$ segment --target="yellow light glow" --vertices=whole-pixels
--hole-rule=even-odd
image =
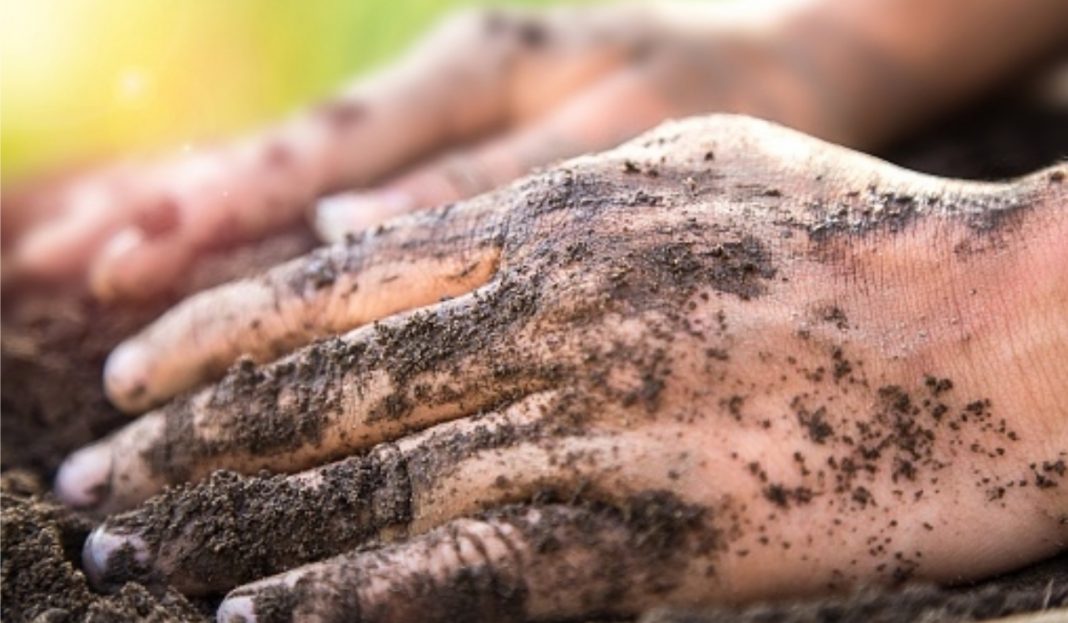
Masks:
[[[123,106],[133,106],[143,102],[151,86],[151,77],[144,71],[135,67],[127,67],[118,74],[115,83],[115,99]]]

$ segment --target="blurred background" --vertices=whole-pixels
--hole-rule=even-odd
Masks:
[[[400,51],[444,13],[475,2],[461,0],[0,0],[0,50],[3,59],[0,74],[0,173],[4,182],[129,151],[142,152],[226,136],[277,118],[307,102],[322,97],[364,70]],[[495,4],[546,4],[546,0],[496,0]]]

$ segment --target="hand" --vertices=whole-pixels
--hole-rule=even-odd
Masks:
[[[652,605],[743,601],[913,577],[950,582],[992,573],[1054,553],[1066,543],[1068,414],[1057,390],[1068,369],[1068,219],[1063,164],[1010,185],[955,182],[915,174],[764,122],[722,115],[670,124],[609,153],[578,159],[478,199],[393,221],[383,230],[313,254],[251,280],[204,293],[174,310],[139,340],[149,362],[163,361],[185,343],[254,341],[263,357],[344,325],[364,325],[338,338],[316,342],[265,366],[243,360],[215,385],[176,400],[68,459],[56,481],[63,500],[108,511],[131,508],[166,486],[190,482],[104,523],[85,544],[86,570],[103,586],[135,575],[162,578],[190,594],[234,589],[219,611],[222,620],[272,620],[294,614],[319,620],[497,620],[632,614]]]
[[[324,239],[333,242],[403,213],[475,195],[558,159],[608,148],[669,118],[712,112],[738,112],[772,120],[840,144],[869,149],[1002,79],[1023,62],[1059,50],[1068,30],[1065,4],[1054,0],[1030,3],[899,0],[874,5],[843,2],[671,3],[562,7],[547,11],[473,11],[444,23],[404,58],[356,84],[340,96],[259,135],[149,164],[125,164],[50,190],[39,197],[49,217],[20,238],[16,260],[22,274],[50,277],[87,272],[92,290],[101,299],[146,297],[167,289],[202,250],[256,238],[298,222],[319,197],[354,188],[359,191],[327,198],[315,210],[314,225]],[[24,220],[6,208],[5,223]]]
[[[356,187],[361,191],[328,199],[317,211],[317,229],[332,242],[401,213],[477,194],[557,159],[612,146],[667,118],[707,110],[742,108],[755,113],[754,97],[734,91],[742,79],[756,82],[763,60],[754,27],[721,9],[687,6],[600,6],[537,12],[476,11],[451,19],[398,62],[361,81],[340,96],[259,135],[150,162],[130,162],[69,181],[42,198],[49,216],[31,226],[18,243],[17,264],[27,273],[50,278],[87,271],[92,290],[102,299],[145,297],[166,289],[202,250],[257,238],[297,222],[321,195]],[[446,154],[411,169],[434,154]]]

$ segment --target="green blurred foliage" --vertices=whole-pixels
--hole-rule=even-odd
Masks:
[[[228,135],[267,122],[311,100],[326,95],[371,66],[385,62],[448,11],[475,3],[468,0],[0,0],[0,48],[3,52],[0,79],[0,167],[5,181],[59,166],[130,152],[145,152]],[[546,0],[529,0],[521,4],[540,4]]]

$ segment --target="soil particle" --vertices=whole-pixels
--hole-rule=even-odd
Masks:
[[[293,619],[294,611],[298,605],[298,594],[281,586],[269,586],[257,594],[255,605],[255,613],[258,621],[265,623],[290,623]],[[360,620],[359,611],[357,610],[349,613],[353,621]]]
[[[173,484],[189,480],[195,466],[212,457],[241,453],[262,456],[320,443],[325,423],[340,416],[346,392],[352,392],[361,375],[382,369],[388,373],[394,389],[369,411],[368,423],[380,419],[402,419],[413,409],[415,394],[421,394],[423,403],[456,400],[460,387],[442,386],[438,396],[425,395],[429,390],[415,381],[424,372],[444,369],[469,354],[500,352],[489,374],[500,387],[489,392],[495,402],[510,397],[509,382],[535,386],[561,374],[555,365],[514,366],[519,350],[512,348],[516,328],[538,309],[538,288],[528,282],[502,276],[497,285],[484,295],[478,295],[471,307],[453,312],[419,311],[400,323],[378,323],[368,340],[350,342],[337,338],[321,340],[276,363],[260,367],[247,360],[239,361],[211,391],[206,407],[199,407],[194,396],[176,399],[167,405],[164,435],[144,452],[145,459],[155,472]],[[223,433],[205,440],[192,425],[200,409],[206,409],[216,421],[225,423]]]
[[[818,318],[824,322],[831,324],[840,330],[845,330],[849,328],[848,318],[843,310],[839,307],[835,305],[828,305],[817,310]]]
[[[904,195],[881,190],[876,186],[870,186],[862,191],[851,192],[841,197],[826,198],[809,202],[810,213],[804,223],[795,223],[805,228],[819,250],[823,245],[844,235],[861,236],[878,233],[894,233],[904,231],[921,218],[932,217],[960,222],[969,229],[972,235],[956,244],[957,254],[966,255],[1000,244],[1004,233],[1018,227],[1023,217],[1037,202],[1015,188],[1002,191],[968,195],[930,194],[922,196]]]
[[[669,283],[683,291],[692,292],[697,285],[709,285],[717,291],[733,294],[744,300],[754,298],[766,291],[762,281],[774,278],[776,270],[772,264],[770,254],[763,242],[755,237],[746,235],[736,242],[723,242],[697,256],[689,246],[674,244],[654,247],[648,257],[659,274],[649,278],[666,277],[652,283]]]
[[[319,442],[327,410],[338,409],[340,386],[334,381],[338,376],[336,363],[321,356],[322,349],[308,349],[307,355],[260,369],[249,359],[240,359],[211,391],[207,409],[232,414],[222,436],[210,441],[201,437],[194,427],[195,411],[190,405],[192,397],[175,400],[164,407],[165,429],[159,441],[146,449],[143,455],[149,466],[172,483],[184,482],[192,477],[195,466],[205,458],[238,448],[254,455],[263,455]]]
[[[302,272],[298,274],[291,285],[294,291],[301,295],[308,289],[317,290],[333,284],[337,278],[338,271],[332,260],[332,254],[327,252],[315,252],[310,256],[308,261],[304,263]]]
[[[780,484],[773,484],[764,488],[763,493],[764,497],[777,506],[784,509],[788,508],[792,505],[802,505],[811,502],[814,495],[813,491],[807,487],[786,487]]]
[[[351,457],[318,469],[315,483],[280,475],[243,476],[220,470],[199,484],[174,487],[144,503],[138,509],[110,518],[105,525],[110,533],[136,535],[145,543],[154,565],[165,568],[170,583],[189,593],[221,592],[240,584],[307,562],[345,552],[389,534],[404,535],[411,520],[414,495],[436,492],[454,468],[477,452],[547,439],[581,432],[583,407],[565,393],[550,403],[543,417],[530,425],[477,425],[460,434],[430,434],[422,443],[402,453],[389,443],[381,444],[365,455]],[[150,578],[133,567],[116,571],[115,581],[137,580],[149,584],[162,578]],[[293,525],[316,525],[314,533],[293,534]],[[512,487],[507,478],[497,478],[498,487]],[[517,488],[513,497],[523,497]]]
[[[504,275],[487,295],[476,295],[476,302],[469,313],[450,316],[428,312],[417,314],[410,321],[396,327],[383,323],[376,325],[375,349],[366,352],[368,368],[382,366],[389,372],[394,383],[402,387],[416,375],[438,368],[445,363],[474,352],[491,352],[510,342],[509,335],[521,322],[531,317],[539,307],[539,288],[537,284]]]
[[[813,411],[809,411],[795,401],[794,407],[799,422],[805,430],[808,436],[814,443],[823,444],[829,439],[834,436],[834,430],[828,422],[826,418],[827,412],[826,407],[821,406]]]

